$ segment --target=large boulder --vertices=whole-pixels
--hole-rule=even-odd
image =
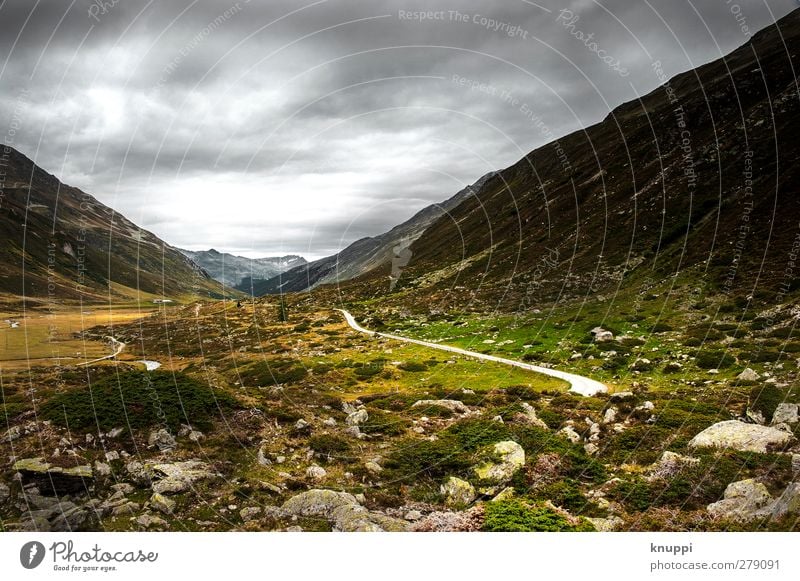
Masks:
[[[445,501],[447,505],[457,507],[463,507],[469,505],[476,499],[476,493],[474,487],[467,481],[451,476],[440,486],[440,491],[445,497]]]
[[[367,410],[363,408],[360,408],[348,414],[346,421],[347,425],[352,426],[358,426],[363,424],[368,421],[369,417]]]
[[[770,514],[773,519],[781,518],[787,515],[800,515],[800,482],[791,482],[781,495],[770,508]]]
[[[759,374],[750,368],[747,368],[741,372],[737,377],[738,380],[743,381],[756,381],[760,378]]]
[[[768,505],[774,501],[766,487],[761,483],[753,479],[748,479],[729,484],[726,489],[722,500],[708,505],[707,510],[713,518],[742,521],[749,521],[766,516],[769,511]]]
[[[785,431],[770,427],[754,424],[750,424],[735,420],[730,420],[717,423],[697,434],[689,443],[690,447],[728,448],[741,451],[764,453],[781,450],[794,440],[793,435]]]
[[[23,484],[33,484],[46,496],[59,496],[69,494],[87,493],[93,482],[93,471],[91,466],[85,465],[65,468],[53,465],[41,458],[42,457],[21,459],[15,462],[12,468],[21,474]]]
[[[469,408],[462,402],[457,400],[442,399],[438,400],[420,400],[414,403],[411,407],[428,407],[433,406],[445,408],[455,413],[459,413],[461,414],[469,412]]]
[[[152,447],[156,447],[161,451],[166,451],[171,450],[177,447],[177,442],[174,436],[167,430],[162,428],[149,434],[148,441],[148,446]]]
[[[347,532],[402,532],[408,530],[410,524],[403,520],[386,516],[380,513],[368,511],[364,506],[347,504],[334,509],[330,517],[334,531]]]
[[[774,426],[782,423],[789,424],[796,424],[800,419],[798,415],[798,404],[790,403],[780,403],[776,408],[772,418],[771,424]]]
[[[485,494],[494,494],[501,487],[508,483],[516,472],[525,465],[525,451],[518,443],[509,440],[497,443],[479,452],[482,461],[473,468],[473,472],[482,484],[481,492]]]
[[[329,518],[335,509],[347,505],[358,505],[359,503],[353,495],[348,493],[325,489],[313,489],[294,496],[290,498],[284,503],[282,508],[288,513],[295,516],[312,516]]]
[[[697,458],[688,457],[669,451],[664,451],[660,459],[648,468],[646,479],[650,480],[665,479],[670,479],[676,475],[685,468],[698,465],[701,461]]]

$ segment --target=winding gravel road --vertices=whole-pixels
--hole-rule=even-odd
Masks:
[[[115,350],[112,354],[99,358],[89,361],[83,362],[76,365],[78,366],[83,366],[87,365],[101,361],[115,358],[118,355],[122,352],[126,345],[124,342],[118,341],[115,337],[109,336],[104,337],[110,340],[111,344],[116,346]]]
[[[350,327],[359,332],[374,336],[387,338],[403,342],[412,343],[434,349],[455,353],[476,359],[495,362],[520,368],[564,380],[572,386],[569,390],[587,397],[598,393],[607,391],[607,385],[583,376],[513,360],[466,350],[451,346],[414,339],[391,334],[372,331],[364,328],[357,323],[355,319],[347,310],[337,309],[343,314]]]

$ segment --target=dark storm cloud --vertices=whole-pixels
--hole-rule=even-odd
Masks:
[[[10,0],[0,6],[0,131],[16,116],[20,126],[13,143],[70,184],[82,187],[173,244],[267,254],[291,252],[320,257],[358,238],[383,232],[430,203],[441,201],[490,170],[504,167],[551,139],[599,121],[614,107],[658,86],[650,64],[658,59],[669,76],[717,58],[795,7],[794,1],[736,3],[723,0],[652,0],[648,2],[576,0],[568,2],[480,1],[199,1],[151,2],[132,0],[74,2]],[[413,14],[422,10],[432,17],[422,21]],[[592,35],[592,46],[576,37]]]

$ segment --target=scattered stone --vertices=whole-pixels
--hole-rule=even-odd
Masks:
[[[472,503],[476,497],[476,493],[474,487],[468,482],[459,478],[451,476],[440,487],[441,494],[445,496],[445,503],[449,506],[460,507],[464,507]]]
[[[590,456],[595,454],[599,451],[599,447],[596,443],[592,442],[589,442],[584,445],[584,451]]]
[[[111,488],[117,492],[121,493],[123,496],[131,493],[134,491],[134,487],[127,483],[118,483],[111,486]]]
[[[603,424],[610,424],[615,422],[617,418],[618,410],[614,407],[609,407],[605,412],[602,420]]]
[[[259,465],[264,466],[268,466],[272,464],[272,461],[267,457],[268,453],[266,444],[262,444],[259,448],[257,455],[257,461]]]
[[[659,460],[651,465],[648,470],[647,480],[666,479],[670,479],[680,472],[685,467],[697,465],[700,463],[700,459],[685,456],[669,451],[664,451]]]
[[[122,428],[118,427],[113,429],[106,434],[106,437],[111,439],[115,439],[119,437],[124,431],[124,428]]]
[[[295,525],[286,528],[285,531],[291,533],[296,533],[303,532],[304,529],[301,526]]]
[[[154,493],[150,499],[150,506],[154,509],[164,514],[172,515],[176,507],[176,502],[160,493]]]
[[[594,328],[589,332],[594,336],[594,341],[599,343],[604,342],[613,341],[614,337],[613,333],[598,326]]]
[[[525,453],[523,448],[516,442],[510,440],[497,443],[483,450],[482,455],[487,459],[472,469],[477,478],[484,484],[480,491],[486,494],[492,494],[496,492],[496,488],[509,482],[513,476],[525,463]]]
[[[433,406],[442,407],[448,409],[453,412],[456,413],[464,414],[469,412],[469,408],[462,402],[457,400],[442,399],[438,400],[420,400],[414,403],[411,407]]]
[[[412,510],[408,512],[404,515],[405,520],[413,522],[420,520],[423,516],[421,512],[417,510]]]
[[[295,430],[300,431],[309,431],[311,428],[310,424],[305,420],[301,418],[301,419],[297,420],[297,421],[294,426]]]
[[[377,475],[381,473],[383,469],[380,465],[373,461],[369,461],[365,463],[365,468],[370,474]]]
[[[10,490],[8,486],[2,483],[0,483],[0,503],[5,502],[10,496]]]
[[[138,503],[127,501],[129,502],[124,502],[114,507],[111,512],[112,516],[116,517],[123,516],[127,516],[132,515],[139,511],[141,507]]]
[[[352,426],[360,426],[368,421],[369,417],[367,410],[363,408],[361,408],[347,415],[346,421],[347,425]]]
[[[760,375],[751,368],[747,368],[737,375],[737,379],[741,381],[756,381],[760,379]]]
[[[263,510],[259,507],[245,507],[240,512],[240,516],[244,522],[256,520]]]
[[[756,424],[749,424],[736,420],[730,420],[717,423],[697,434],[689,443],[689,447],[706,447],[727,448],[742,451],[765,453],[782,449],[794,440],[792,434],[781,430]]]
[[[6,431],[0,442],[5,443],[9,443],[18,439],[23,435],[23,431],[21,426],[13,426]]]
[[[587,519],[594,527],[597,532],[612,532],[617,530],[625,523],[619,516],[613,516],[608,518],[589,518]]]
[[[729,484],[726,489],[722,500],[708,505],[707,510],[713,518],[747,521],[763,517],[765,513],[764,508],[773,500],[765,486],[753,479],[748,479]]]
[[[506,487],[499,493],[490,500],[490,502],[495,502],[508,500],[512,499],[515,495],[513,487]]]
[[[628,367],[634,371],[649,371],[652,367],[652,363],[649,359],[645,358],[638,358]]]
[[[17,460],[11,468],[21,474],[23,485],[34,485],[44,496],[62,496],[68,494],[79,494],[88,492],[89,487],[93,484],[93,474],[92,467],[83,465],[69,468],[55,467],[40,457]]]
[[[409,524],[404,520],[386,516],[377,512],[370,512],[364,506],[347,504],[334,509],[331,516],[334,531],[347,532],[402,532],[408,530]]]
[[[94,472],[98,477],[103,479],[111,476],[112,472],[111,466],[109,464],[100,462],[101,461],[96,461],[94,467]]]
[[[305,473],[307,478],[313,481],[319,481],[324,479],[328,475],[325,469],[317,465],[312,465],[307,468]]]
[[[197,481],[216,478],[217,474],[211,471],[207,463],[195,460],[181,462],[156,464],[151,467],[155,480],[152,485],[153,492],[163,494],[173,494],[185,492],[191,488]]]
[[[325,489],[312,489],[289,498],[283,505],[282,509],[291,515],[300,516],[312,516],[329,518],[335,509],[345,505],[358,505],[357,500],[352,494]]]
[[[334,427],[338,424],[337,423],[335,419],[336,418],[330,417],[325,420],[324,419],[323,425],[327,426],[328,427]]]
[[[484,509],[482,505],[477,505],[465,511],[451,512],[434,512],[429,514],[422,519],[411,526],[411,530],[423,532],[466,532],[479,531],[484,521]]]
[[[791,461],[792,471],[793,477],[797,478],[800,474],[800,454],[792,454]]]
[[[108,462],[119,460],[120,457],[119,452],[115,451],[109,451],[104,454],[105,460]]]
[[[791,482],[781,495],[770,508],[770,516],[774,519],[779,519],[787,515],[796,515],[800,514],[800,482]]]
[[[538,427],[542,429],[549,429],[546,423],[538,417],[535,408],[526,402],[522,402],[523,411],[515,415],[515,419],[527,424]]]
[[[365,436],[360,430],[359,426],[349,426],[345,431],[346,434],[352,437],[360,439],[364,438]]]
[[[149,514],[143,514],[136,518],[136,523],[144,529],[165,529],[168,527],[168,523],[163,519],[157,516]]]
[[[575,430],[572,426],[566,426],[558,431],[557,434],[563,436],[569,440],[573,444],[577,443],[581,441],[581,437]]]
[[[135,484],[142,485],[149,485],[151,480],[152,475],[140,461],[131,461],[126,466],[126,470]]]
[[[798,411],[798,404],[788,403],[780,403],[775,410],[771,424],[775,426],[782,423],[789,424],[795,424],[799,422]]]
[[[148,446],[152,447],[155,446],[161,451],[166,451],[174,449],[177,447],[177,442],[170,432],[163,428],[156,431],[151,432],[148,438]]]

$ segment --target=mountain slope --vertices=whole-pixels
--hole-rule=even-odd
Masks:
[[[257,296],[285,292],[297,292],[311,289],[322,284],[340,283],[354,278],[380,267],[385,267],[390,270],[394,258],[404,256],[413,242],[420,237],[428,226],[439,219],[447,219],[451,211],[480,188],[493,174],[493,172],[485,175],[444,202],[427,206],[405,222],[378,236],[365,238],[355,241],[336,255],[329,256],[289,270],[269,280],[253,285],[253,294]],[[398,264],[406,261],[401,259]]]
[[[633,277],[666,277],[693,269],[697,283],[740,299],[757,291],[774,297],[798,287],[792,269],[800,241],[799,157],[800,105],[796,75],[800,45],[800,11],[793,12],[726,57],[679,75],[640,99],[617,107],[600,123],[540,148],[490,179],[472,196],[433,224],[411,245],[413,256],[397,289],[396,299],[412,306],[439,299],[458,309],[479,298],[509,308],[527,307],[541,301],[577,299],[618,288]],[[352,291],[376,295],[374,280],[389,275],[385,266],[365,276]]]
[[[0,170],[4,171],[0,201],[0,231],[3,241],[0,251],[0,292],[31,297],[49,297],[55,300],[65,299],[104,300],[136,297],[138,292],[161,296],[170,296],[191,293],[215,296],[221,287],[189,259],[151,233],[142,229],[83,191],[66,185],[34,164],[30,159],[12,148],[5,148],[0,159]]]
[[[236,288],[245,292],[250,292],[250,286],[273,277],[292,268],[306,264],[306,260],[300,256],[290,255],[279,257],[268,257],[253,259],[220,252],[214,249],[203,251],[194,251],[178,249],[185,255],[205,270],[211,277],[229,287]]]

